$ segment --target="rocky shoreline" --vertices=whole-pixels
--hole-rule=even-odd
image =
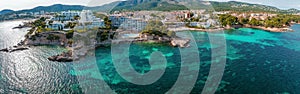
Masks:
[[[263,30],[273,32],[284,32],[293,31],[293,30],[287,27],[285,28],[274,28],[259,26],[255,26],[247,25],[243,25],[243,27],[248,28],[260,29]]]

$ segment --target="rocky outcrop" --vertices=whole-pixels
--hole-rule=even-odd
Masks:
[[[154,42],[166,42],[171,44],[171,46],[178,47],[183,47],[181,48],[188,47],[189,47],[189,44],[190,40],[189,39],[185,39],[177,37],[161,36],[156,35],[140,34],[140,36],[134,41],[138,41],[147,42],[147,41]]]
[[[138,38],[135,39],[135,41],[144,41],[144,42],[148,41],[157,42],[170,42],[172,38],[168,36],[164,35],[164,36],[153,35],[145,34],[140,34]]]
[[[64,52],[61,54],[54,56],[49,57],[48,60],[52,61],[63,62],[72,62],[74,60],[72,56],[72,51],[67,51],[69,52]]]
[[[23,25],[19,24],[18,26],[11,28],[14,29],[19,29],[32,27],[32,24],[29,22],[24,22]]]
[[[184,48],[185,47],[189,47],[190,45],[189,44],[190,40],[188,39],[174,38],[173,38],[171,42],[171,45],[175,47],[180,47]]]

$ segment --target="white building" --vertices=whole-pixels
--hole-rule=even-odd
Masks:
[[[146,22],[141,19],[137,19],[129,18],[123,22],[120,26],[119,29],[121,29],[129,31],[140,31],[144,30],[145,26],[146,28],[147,22]]]
[[[83,10],[80,14],[80,21],[79,19],[80,26],[77,26],[77,28],[91,28],[89,29],[94,28],[105,27],[104,21],[102,19],[98,18],[97,18],[93,15],[92,11],[88,10]]]
[[[78,11],[62,11],[60,15],[54,16],[56,17],[51,18],[51,20],[56,21],[70,21],[71,19],[71,21],[75,20],[75,16],[80,16],[80,12]]]
[[[61,14],[54,17],[52,17],[51,16],[50,21],[54,22],[51,24],[50,25],[48,20],[47,23],[47,27],[52,29],[55,30],[68,30],[71,28],[64,28],[68,23],[73,22],[80,23],[74,28],[83,29],[81,28],[86,28],[90,29],[95,28],[105,27],[104,21],[102,19],[98,18],[97,18],[93,15],[92,11],[88,10],[84,10],[80,12],[78,11],[65,11],[61,12]],[[81,18],[78,20],[76,20],[75,17],[78,16]]]
[[[113,28],[114,27],[118,27],[120,29],[130,31],[141,31],[146,27],[147,23],[147,22],[143,20],[145,19],[135,18],[131,18],[120,15],[113,15],[109,16],[110,21],[111,20]]]
[[[80,22],[90,22],[95,20],[96,18],[90,10],[83,10],[80,14]]]

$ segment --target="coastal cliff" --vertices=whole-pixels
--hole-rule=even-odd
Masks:
[[[68,39],[66,37],[66,33],[63,31],[48,31],[46,32],[38,33],[30,36],[24,40],[24,45],[55,45],[68,46]]]

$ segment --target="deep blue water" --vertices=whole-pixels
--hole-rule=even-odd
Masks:
[[[51,62],[46,59],[49,56],[58,54],[65,50],[64,48],[52,46],[45,46],[33,47],[29,50],[20,52],[10,53],[0,53],[1,74],[0,81],[0,93],[84,93],[106,93],[110,91],[122,94],[127,93],[148,94],[165,93],[169,91],[179,79],[181,69],[187,67],[192,71],[199,71],[196,81],[191,93],[197,94],[202,92],[207,80],[212,80],[214,77],[208,77],[209,71],[215,68],[211,68],[212,62],[221,65],[221,59],[226,57],[226,63],[224,72],[216,93],[221,94],[280,94],[284,93],[296,94],[300,93],[300,64],[298,64],[300,60],[300,25],[294,25],[293,28],[296,32],[274,33],[261,30],[246,28],[242,28],[235,30],[229,30],[224,32],[209,33],[192,31],[190,32],[195,40],[196,45],[191,45],[191,48],[196,48],[197,51],[193,50],[189,51],[181,49],[188,49],[184,48],[171,47],[166,44],[154,44],[140,43],[132,44],[129,48],[129,54],[122,55],[111,53],[116,50],[110,47],[100,47],[90,53],[88,56],[77,62],[69,63],[65,63]],[[130,64],[138,73],[145,74],[152,70],[159,70],[164,68],[163,64],[155,66],[150,66],[149,60],[154,52],[160,52],[164,55],[151,59],[165,58],[167,66],[164,73],[158,80],[151,84],[145,85],[139,85],[131,83],[123,78],[117,71],[113,62],[113,58],[120,58],[128,56],[130,59]],[[12,46],[19,41],[26,32],[26,30],[11,30],[7,28],[18,23],[18,22],[8,22],[0,24],[0,48]],[[191,59],[200,58],[200,62],[192,63],[195,65],[186,65],[182,60],[188,62],[191,60],[185,60],[184,53],[188,53]],[[196,75],[184,75],[184,80],[188,82]],[[189,34],[189,32],[179,32],[178,35],[182,35]],[[186,87],[181,85],[178,89],[183,89]],[[224,44],[226,51],[221,51]],[[222,52],[226,52],[226,55],[222,55]],[[116,45],[122,48],[123,45]],[[222,41],[223,37],[227,40]],[[128,70],[125,67],[124,71]],[[12,24],[10,26],[5,25]]]

